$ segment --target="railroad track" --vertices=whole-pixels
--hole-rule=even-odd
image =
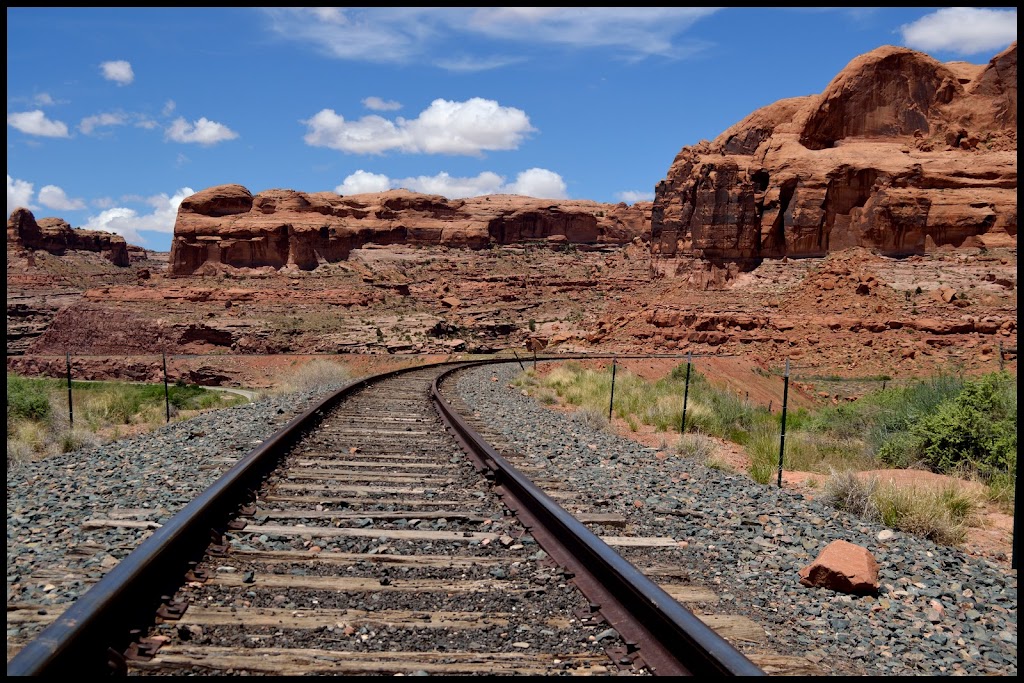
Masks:
[[[688,586],[668,562],[648,561],[641,570],[626,561],[615,548],[665,550],[669,558],[674,539],[614,535],[625,522],[613,515],[578,508],[572,516],[556,503],[558,478],[543,479],[548,496],[492,447],[478,442],[476,432],[444,399],[435,381],[451,364],[390,373],[354,384],[301,415],[246,457],[152,536],[9,661],[8,676],[98,672],[137,675],[426,675],[759,675],[765,673],[707,625],[716,619],[692,614],[679,601],[711,601],[702,588]]]

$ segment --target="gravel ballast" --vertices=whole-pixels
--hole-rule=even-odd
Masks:
[[[745,476],[710,468],[675,454],[664,460],[655,457],[655,450],[592,426],[581,414],[566,414],[545,408],[510,385],[521,369],[515,363],[474,369],[461,374],[455,381],[458,397],[486,420],[489,429],[503,434],[509,449],[532,461],[549,463],[582,498],[610,501],[611,510],[627,517],[635,534],[670,536],[687,544],[674,555],[686,567],[692,582],[714,588],[720,596],[719,612],[745,615],[764,626],[776,653],[806,656],[828,673],[865,675],[1017,675],[1017,572],[915,536],[893,531],[783,489],[759,484]],[[800,585],[798,573],[830,542],[841,539],[867,548],[879,564],[880,591],[874,596],[855,596]]]
[[[582,497],[609,501],[610,510],[626,516],[634,533],[687,541],[672,557],[685,565],[692,582],[713,588],[720,597],[719,612],[746,615],[766,628],[771,648],[782,654],[805,656],[836,675],[1016,675],[1017,666],[1016,621],[1016,572],[959,551],[873,524],[798,495],[675,456],[660,461],[650,448],[591,426],[582,416],[554,412],[509,386],[521,368],[512,363],[470,370],[455,378],[453,390],[522,456],[552,465]],[[7,604],[65,605],[74,601],[151,533],[150,529],[92,526],[86,522],[99,518],[164,523],[248,452],[324,394],[267,397],[242,406],[215,411],[138,436],[33,462],[7,463]],[[839,538],[868,548],[880,565],[881,589],[877,596],[852,596],[800,585],[798,573],[830,542]],[[43,627],[31,624],[8,624],[8,644],[33,637]]]

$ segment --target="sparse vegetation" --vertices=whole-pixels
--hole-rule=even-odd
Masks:
[[[884,386],[856,400],[810,412],[802,408],[788,411],[783,461],[783,469],[827,474],[823,496],[836,507],[892,527],[945,543],[958,543],[981,502],[957,489],[910,491],[864,479],[855,472],[877,469],[915,467],[987,484],[986,498],[1011,514],[1015,503],[1016,449],[1016,378],[1000,371],[969,380],[951,372],[889,388],[887,374],[870,377]],[[780,417],[712,384],[691,366],[685,430],[676,447],[677,452],[710,466],[720,466],[712,458],[714,436],[744,445],[751,462],[748,472],[756,482],[774,484],[778,473],[781,432]],[[686,365],[681,363],[666,378],[650,383],[620,367],[616,371],[613,413],[635,432],[641,422],[667,432],[680,430]],[[542,378],[532,371],[522,374],[516,382],[551,403],[551,391],[565,403],[606,417],[611,393],[611,371],[587,369],[572,361],[555,366]]]
[[[239,395],[208,391],[194,385],[176,384],[169,387],[166,399],[163,385],[98,382],[72,382],[72,396],[73,426],[68,408],[66,383],[62,380],[46,378],[28,378],[8,374],[7,379],[7,460],[13,462],[91,447],[118,438],[126,431],[147,431],[167,423],[168,402],[172,420],[186,419],[199,411],[238,404],[247,400]]]
[[[338,362],[327,359],[314,359],[296,368],[289,370],[276,384],[280,393],[305,392],[322,393],[341,386],[352,381],[352,374],[346,366]]]

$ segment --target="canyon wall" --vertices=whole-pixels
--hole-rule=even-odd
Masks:
[[[401,190],[345,196],[329,192],[309,193],[275,188],[255,195],[242,185],[233,184],[211,187],[186,198],[179,207],[175,225],[168,273],[176,276],[212,274],[227,269],[313,269],[321,264],[345,260],[351,251],[367,244],[438,245],[472,249],[540,240],[552,245],[608,245],[629,243],[636,237],[648,238],[652,203],[606,204],[582,200],[551,200],[512,195],[491,195],[459,200]]]
[[[717,287],[768,258],[820,256],[849,247],[864,247],[890,257],[920,254],[944,247],[1016,246],[1017,134],[1017,49],[1014,43],[984,66],[960,62],[942,63],[908,48],[885,46],[853,59],[820,94],[782,100],[756,111],[712,140],[683,148],[656,189],[651,222],[653,275],[684,278],[699,287]]]
[[[76,250],[98,252],[117,266],[128,266],[130,262],[128,245],[123,237],[112,233],[86,230],[72,228],[66,221],[58,218],[42,218],[37,221],[31,211],[25,208],[17,208],[10,215],[7,226],[7,242],[9,248],[22,248],[30,251],[41,250],[57,255],[63,255],[69,250]]]

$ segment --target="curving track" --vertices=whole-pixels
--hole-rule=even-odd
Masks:
[[[9,663],[8,675],[82,672],[98,665],[131,675],[384,675],[424,673],[434,675],[656,675],[689,674],[759,675],[760,670],[615,552],[612,546],[663,548],[671,539],[606,536],[602,542],[588,529],[616,529],[617,520],[582,510],[572,517],[485,444],[475,443],[475,432],[440,400],[449,430],[429,399],[435,380],[450,364],[392,373],[353,385],[300,417],[251,454],[205,494],[169,522]],[[670,586],[671,567],[648,567]]]

